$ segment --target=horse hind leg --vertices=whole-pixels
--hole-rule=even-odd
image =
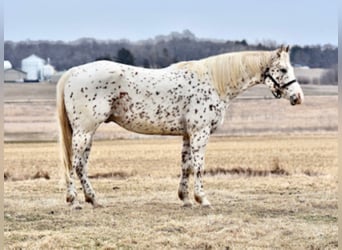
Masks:
[[[191,155],[189,138],[186,136],[183,137],[182,159],[182,168],[181,177],[179,185],[178,194],[179,198],[183,201],[183,206],[186,207],[192,207],[192,203],[189,198],[189,193],[188,189],[189,177],[192,171],[191,166]]]
[[[91,203],[95,207],[99,207],[101,206],[97,201],[96,196],[91,184],[87,175],[87,164],[92,144],[93,132],[78,132],[73,134],[72,142],[73,156],[72,165],[81,183],[85,197],[85,201]]]
[[[83,208],[81,207],[77,198],[77,192],[74,181],[74,168],[70,169],[68,174],[66,178],[67,191],[66,200],[72,207],[74,209],[79,209]]]

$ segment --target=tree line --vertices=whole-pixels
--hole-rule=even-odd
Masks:
[[[165,36],[158,36],[154,38],[137,42],[132,42],[128,40],[99,40],[91,38],[83,38],[72,42],[56,41],[32,41],[30,40],[17,42],[9,41],[5,41],[4,46],[4,56],[5,60],[9,60],[15,68],[20,68],[21,60],[29,55],[34,54],[45,59],[50,58],[51,64],[59,71],[68,69],[74,66],[101,59],[110,60],[132,65],[140,66],[148,68],[158,68],[165,67],[173,63],[181,61],[199,59],[214,55],[228,52],[248,50],[272,50],[279,46],[275,41],[266,41],[256,44],[248,44],[246,40],[236,41],[218,41],[198,38],[188,30],[181,33],[175,32]],[[313,68],[334,68],[338,62],[338,50],[337,46],[327,45],[303,46],[294,45],[291,49],[291,61],[293,65],[298,65],[307,66]]]

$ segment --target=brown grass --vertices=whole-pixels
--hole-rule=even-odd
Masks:
[[[126,179],[129,177],[134,176],[134,173],[127,173],[123,171],[116,171],[114,172],[102,173],[98,173],[90,175],[89,176],[90,179],[109,178],[113,178]]]
[[[239,167],[230,169],[220,168],[211,169],[207,171],[205,169],[204,173],[205,175],[209,175],[213,176],[222,174],[225,175],[243,175],[249,177],[261,176],[276,175],[290,175],[287,171],[276,166],[276,167],[270,170],[257,170],[247,167],[249,168],[245,168]]]
[[[10,173],[11,172],[4,172],[4,180],[7,181],[20,181],[32,179],[32,180],[37,179],[43,178],[49,180],[50,178],[49,173],[45,171],[39,170],[32,176],[25,175],[21,175],[17,177],[12,177]]]
[[[79,211],[72,211],[65,203],[65,191],[60,176],[57,147],[56,143],[15,143],[5,144],[5,173],[8,177],[5,183],[4,216],[5,249],[139,249],[322,249],[337,249],[337,139],[332,136],[276,137],[212,138],[208,146],[206,157],[206,169],[208,174],[204,176],[205,188],[214,209],[203,209],[197,205],[190,209],[182,208],[177,193],[181,145],[181,139],[147,140],[122,140],[95,142],[90,158],[89,174],[93,176],[92,183],[104,208],[93,210],[89,204],[84,204],[82,190],[78,192],[84,208]],[[24,178],[13,182],[12,178]],[[39,179],[33,179],[36,173]],[[232,172],[235,168],[238,174]]]

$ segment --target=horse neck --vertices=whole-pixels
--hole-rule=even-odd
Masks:
[[[215,87],[222,99],[231,99],[253,86],[262,82],[262,74],[268,66],[272,56],[272,52],[258,51],[260,52],[247,52],[231,53],[209,58],[205,62],[208,68],[212,73],[213,80]]]
[[[233,85],[234,86],[228,85],[227,88],[226,94],[225,98],[230,100],[236,97],[243,92],[251,87],[261,83],[262,81],[262,73],[259,73],[252,76],[244,77],[241,78],[241,81],[238,81],[237,84]]]

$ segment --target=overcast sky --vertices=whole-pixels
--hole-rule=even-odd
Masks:
[[[83,37],[91,37],[99,39],[128,39],[134,41],[153,38],[157,35],[166,35],[173,31],[181,32],[187,28],[199,38],[234,40],[246,39],[250,44],[269,39],[280,43],[305,45],[328,44],[338,45],[338,0],[288,0],[284,1],[268,0],[154,0],[54,0],[32,0],[28,1],[16,0],[5,0],[4,5],[4,40],[56,40],[71,41]]]

